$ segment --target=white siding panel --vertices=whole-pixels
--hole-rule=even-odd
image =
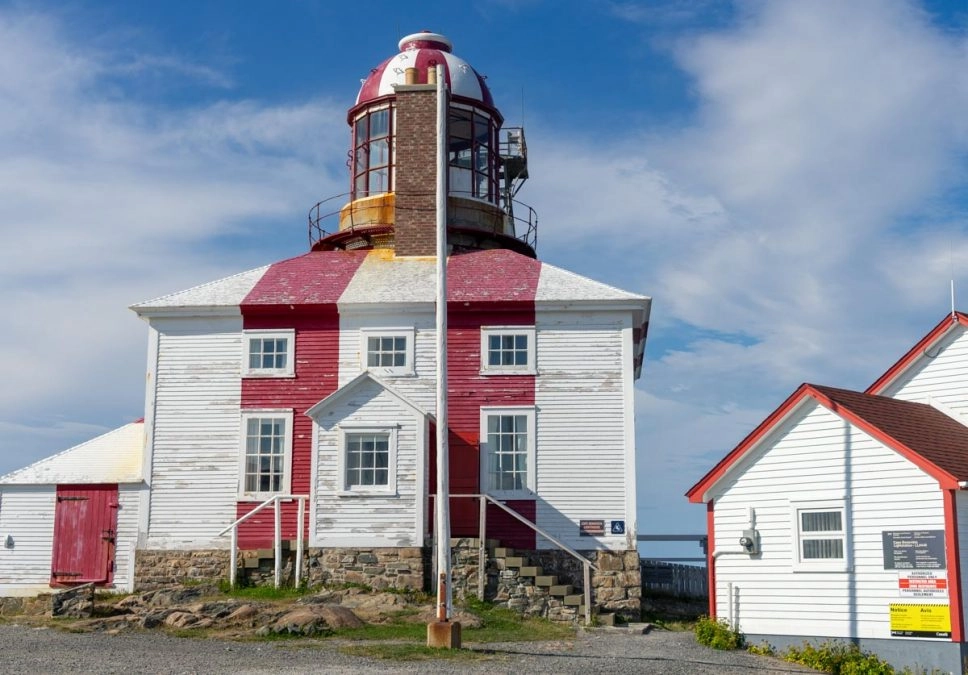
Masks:
[[[968,416],[968,331],[959,327],[910,367],[906,374],[884,391],[884,395],[905,400],[921,402],[928,402],[929,398],[938,400],[953,410]]]
[[[147,490],[147,486],[143,484],[121,485],[119,487],[119,499],[115,560],[114,585],[117,590],[128,592],[134,591],[134,564],[135,552],[139,538],[140,510],[142,502],[142,493]]]
[[[339,387],[344,385],[363,372],[361,356],[361,329],[390,329],[415,328],[415,374],[406,376],[392,376],[377,374],[398,392],[423,410],[432,414],[436,407],[435,389],[436,375],[436,341],[435,318],[432,313],[391,313],[353,312],[351,307],[341,307],[339,346]]]
[[[425,444],[423,418],[375,383],[370,382],[361,386],[344,401],[321,415],[316,428],[316,492],[311,539],[313,546],[422,546],[421,509],[417,502],[422,499]],[[385,495],[364,495],[341,496],[342,480],[338,470],[340,424],[385,426],[396,426],[396,493]]]
[[[965,611],[968,606],[968,495],[963,491],[956,491],[955,495],[956,500],[957,533],[958,539],[961,587],[960,592],[962,600],[962,615],[964,621]]]
[[[4,486],[0,495],[0,596],[32,595],[38,592],[49,591],[56,493],[54,485],[42,486]],[[3,544],[8,535],[13,539],[13,548],[7,548]]]
[[[802,409],[785,434],[771,440],[733,480],[720,486],[715,502],[715,551],[736,551],[742,530],[749,527],[751,507],[761,539],[761,558],[724,553],[716,561],[716,600],[719,617],[738,619],[740,629],[747,633],[889,638],[889,603],[906,600],[899,595],[897,571],[883,569],[882,532],[886,530],[944,529],[943,501],[938,483],[906,459],[821,406],[815,404]],[[794,570],[795,536],[791,503],[846,496],[854,572],[803,572]],[[734,601],[731,608],[726,594],[729,582],[734,586]],[[924,602],[945,602],[936,598]]]
[[[215,319],[170,319],[153,321],[153,325],[158,331],[158,355],[151,455],[152,460],[150,510],[146,548],[179,549],[228,547],[228,539],[215,535],[234,520],[238,485],[241,384],[241,318],[234,317]]]
[[[630,326],[630,314],[618,312],[537,312],[536,449],[537,524],[570,546],[583,549],[602,546],[617,549],[626,548],[625,536],[607,536],[596,539],[578,536],[578,521],[584,519],[615,520],[634,522],[635,515],[626,512],[626,489],[634,489],[634,472],[627,472],[627,440],[626,426],[634,422],[626,417],[625,393],[626,379],[632,377],[630,360],[623,350],[624,330]],[[552,546],[546,542],[539,542],[539,546]]]

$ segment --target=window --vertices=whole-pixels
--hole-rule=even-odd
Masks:
[[[354,150],[352,158],[352,172],[353,176],[352,195],[353,199],[391,191],[392,145],[392,133],[393,119],[392,108],[386,107],[380,109],[368,111],[354,121]]]
[[[844,571],[849,569],[847,542],[847,519],[846,504],[844,500],[832,500],[820,502],[802,502],[793,505],[794,523],[797,547],[794,560],[795,568],[805,571]]]
[[[379,375],[387,375],[394,376],[414,374],[414,328],[406,329],[378,330],[362,330],[361,335],[361,344],[362,364],[363,368]]]
[[[396,462],[396,428],[390,426],[350,427],[341,427],[341,447],[339,469],[341,475],[344,494],[394,493],[396,488],[395,466]]]
[[[244,352],[243,375],[247,377],[292,377],[294,373],[294,360],[293,356],[294,336],[294,330],[266,330],[264,331],[244,331]]]
[[[244,411],[242,415],[242,460],[240,494],[244,497],[263,499],[275,494],[288,493],[290,488],[290,474],[292,410],[259,410],[257,411]]]
[[[534,469],[535,465],[535,416],[533,408],[481,408],[481,435],[482,481],[485,493],[496,495],[526,495],[535,489]]]
[[[483,374],[535,374],[535,327],[482,327],[482,365],[481,370]]]
[[[496,203],[498,195],[497,178],[496,125],[481,111],[463,107],[451,106],[449,114],[448,127],[449,192],[458,196],[472,197]]]

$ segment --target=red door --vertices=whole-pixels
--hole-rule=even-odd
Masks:
[[[113,574],[118,502],[118,486],[110,485],[57,485],[51,579],[51,585],[68,585],[94,582],[101,584],[113,582]]]

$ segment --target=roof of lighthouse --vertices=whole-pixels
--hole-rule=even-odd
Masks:
[[[356,105],[385,96],[394,94],[393,84],[405,84],[405,72],[407,68],[417,68],[419,83],[426,83],[427,71],[431,66],[439,64],[444,66],[447,84],[452,95],[480,102],[490,108],[494,107],[493,98],[483,79],[467,62],[453,54],[451,41],[443,35],[424,31],[404,36],[399,43],[400,52],[389,58],[373,69],[368,77],[364,80],[356,101]]]

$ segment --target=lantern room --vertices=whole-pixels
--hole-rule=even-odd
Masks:
[[[442,66],[447,102],[444,129],[446,144],[448,250],[452,251],[508,248],[535,258],[537,216],[532,209],[513,199],[528,176],[526,147],[522,127],[502,129],[503,117],[494,104],[484,77],[452,51],[452,42],[443,35],[424,31],[406,36],[399,41],[399,53],[380,63],[364,80],[354,105],[348,112],[350,139],[348,158],[349,192],[318,203],[309,214],[310,246],[314,250],[390,248],[398,255],[430,255],[434,254],[436,173],[441,162],[437,155],[437,66]],[[336,205],[348,196],[348,201],[336,210]]]

